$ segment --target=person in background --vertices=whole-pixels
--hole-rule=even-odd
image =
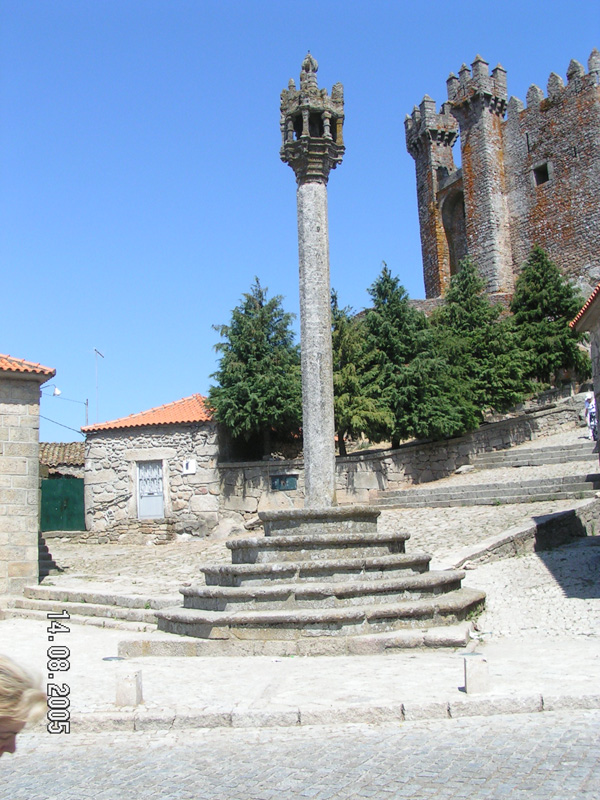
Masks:
[[[585,402],[584,409],[584,414],[588,429],[588,438],[596,440],[597,436],[596,429],[597,419],[595,399],[593,392],[588,392]]]
[[[27,722],[34,722],[46,713],[46,696],[33,677],[11,659],[5,656],[0,655],[0,757],[5,753],[14,753],[16,749],[16,737],[25,726]]]

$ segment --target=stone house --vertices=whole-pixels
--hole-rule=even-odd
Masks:
[[[471,255],[487,283],[488,291],[501,297],[512,295],[515,276],[534,245],[539,244],[572,282],[587,295],[600,279],[600,53],[595,48],[589,58],[587,68],[573,59],[566,72],[567,84],[556,72],[549,75],[546,94],[536,84],[529,87],[525,103],[507,93],[506,71],[499,65],[489,73],[488,64],[478,55],[470,68],[464,63],[456,76],[452,72],[446,82],[448,98],[439,111],[434,100],[427,95],[405,120],[407,150],[415,160],[418,204],[426,298],[442,297],[461,258]],[[453,145],[459,140],[462,166],[457,169],[453,157]]]
[[[217,426],[203,396],[195,394],[180,400],[117,420],[88,426],[82,429],[86,436],[84,483],[86,529],[97,534],[96,541],[113,541],[136,542],[147,538],[167,540],[177,533],[188,533],[203,536],[218,524],[219,491]]]
[[[0,355],[0,595],[20,593],[24,586],[38,580],[39,437],[39,402],[41,385],[55,376],[55,369],[6,355]]]

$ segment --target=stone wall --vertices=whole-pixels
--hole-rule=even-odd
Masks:
[[[85,493],[86,527],[100,541],[138,542],[149,537],[160,540],[181,532],[204,536],[218,524],[220,483],[217,468],[217,433],[215,423],[201,423],[91,432],[87,434],[85,468]],[[164,520],[138,520],[137,477],[138,464],[144,461],[162,461]],[[195,471],[186,473],[184,462],[195,461]]]
[[[38,581],[38,531],[39,465],[38,461],[39,441],[39,380],[24,377],[12,378],[0,377],[0,594],[20,593],[24,586]]]
[[[369,501],[377,491],[400,489],[446,477],[479,453],[503,449],[580,425],[583,399],[579,396],[562,402],[551,408],[485,425],[466,436],[441,442],[416,442],[405,445],[396,450],[372,451],[336,459],[336,490],[338,503],[364,503]],[[221,508],[223,512],[240,514],[246,519],[252,518],[260,511],[283,508],[303,507],[304,489],[302,460],[290,461],[219,464],[221,483]],[[296,490],[271,491],[271,479],[286,475],[298,478]]]

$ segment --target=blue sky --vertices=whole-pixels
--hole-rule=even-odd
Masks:
[[[301,62],[309,48],[319,63],[319,86],[345,85],[345,161],[329,178],[331,277],[341,302],[358,310],[368,305],[368,290],[385,260],[412,297],[424,297],[413,163],[405,148],[403,117],[426,93],[443,103],[446,76],[479,53],[494,67],[499,61],[508,71],[508,93],[524,99],[531,82],[545,88],[551,70],[564,77],[571,57],[586,65],[592,47],[600,47],[600,5],[597,0],[452,4],[335,0],[307,3],[273,0],[0,0],[0,260],[4,298],[0,315],[0,351],[55,367],[61,397],[43,397],[41,414],[68,427],[41,420],[42,441],[80,439],[71,429],[84,424],[84,406],[62,399],[89,400],[91,422],[117,418],[196,393],[206,393],[216,366],[214,324],[224,324],[256,275],[295,314],[298,310],[297,245],[294,174],[280,159],[279,96],[291,76],[298,80]]]

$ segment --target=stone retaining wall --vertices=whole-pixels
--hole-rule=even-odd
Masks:
[[[372,451],[336,459],[336,489],[338,503],[368,503],[375,491],[394,490],[447,477],[477,454],[499,450],[579,426],[581,422],[582,395],[558,403],[555,407],[485,425],[471,433],[459,438],[438,442],[412,442],[394,450]],[[289,461],[252,462],[220,464],[220,512],[241,514],[246,520],[265,510],[303,507],[304,493],[303,464],[301,460]],[[293,490],[272,491],[271,486],[272,479],[285,476],[297,477],[297,488]]]

